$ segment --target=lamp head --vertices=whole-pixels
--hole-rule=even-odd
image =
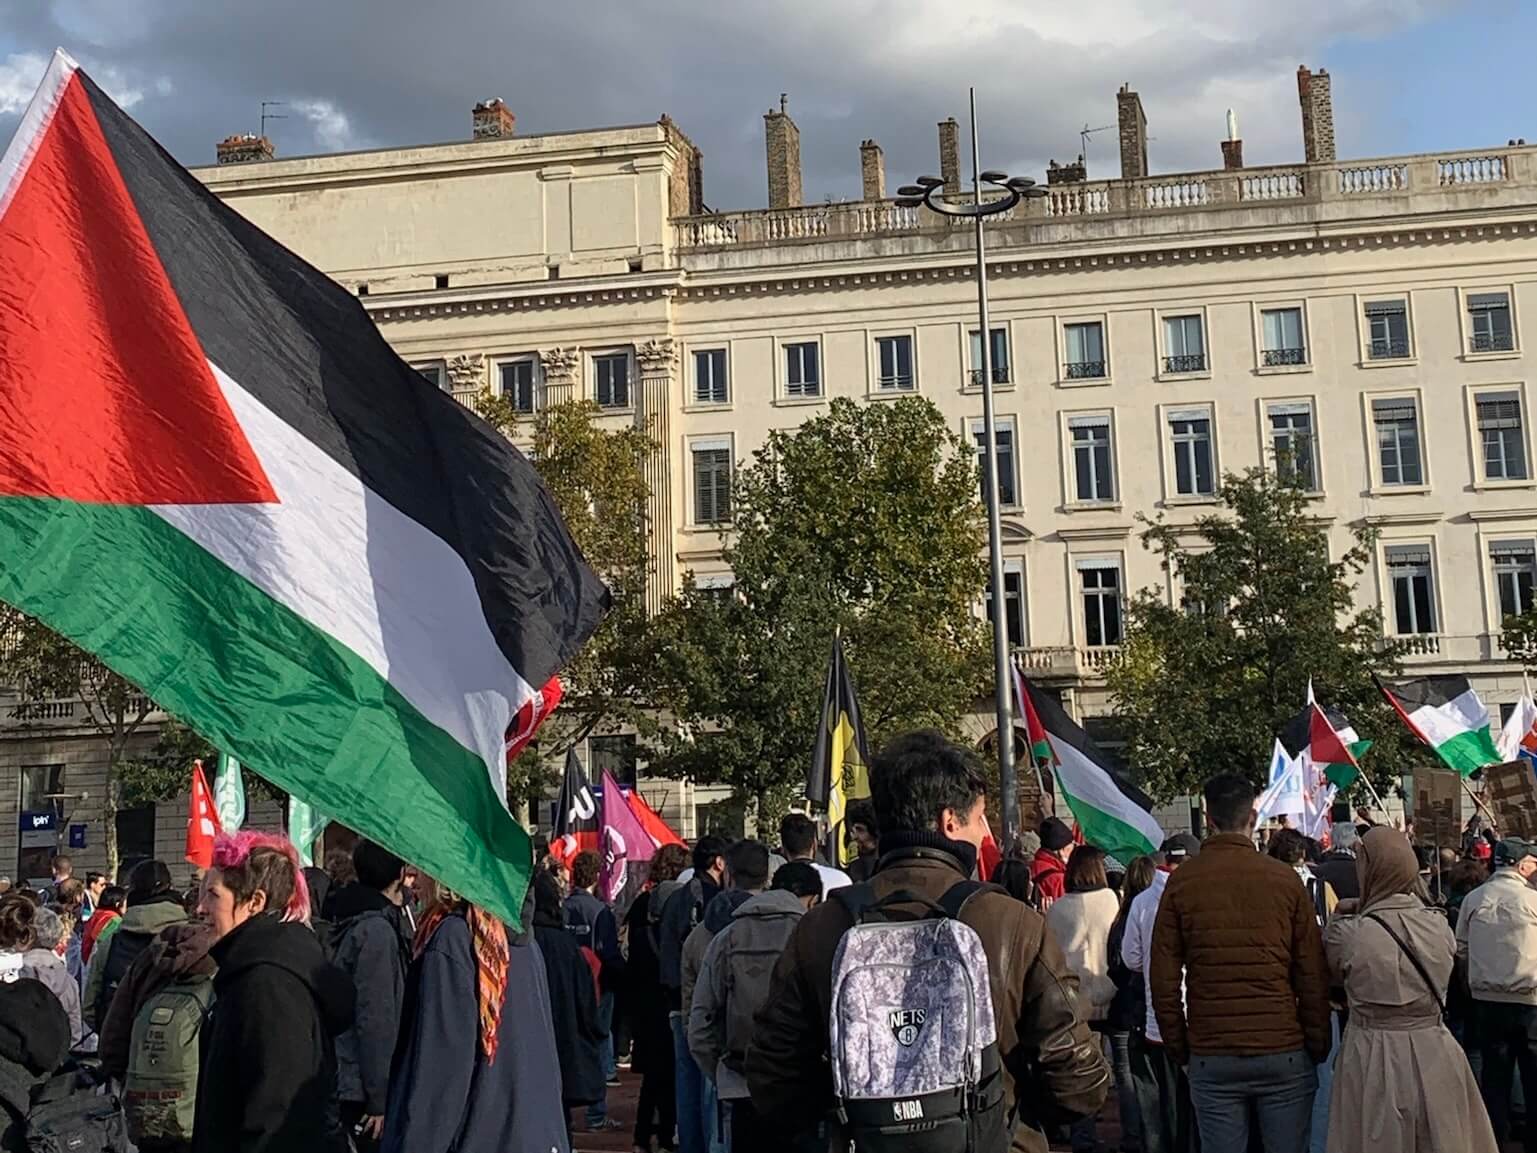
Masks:
[[[915,185],[905,185],[897,190],[897,196],[903,198],[922,198],[927,190],[923,187]]]
[[[914,183],[926,189],[934,187],[943,186],[944,182],[941,178],[930,175],[925,175],[917,177]]]
[[[914,208],[923,206],[926,202],[924,196],[900,196],[895,199],[896,206],[907,208]]]
[[[996,170],[988,170],[980,173],[980,179],[985,182],[995,184],[1005,184],[1010,179],[1006,173]]]
[[[1027,189],[1034,187],[1035,182],[1032,178],[1021,176],[1011,178],[1006,181],[1006,186],[1018,192],[1025,193]]]

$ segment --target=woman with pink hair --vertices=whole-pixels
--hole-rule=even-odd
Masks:
[[[345,973],[328,963],[309,924],[309,898],[296,849],[283,837],[244,831],[216,839],[213,866],[205,873],[198,910],[217,938],[208,953],[217,963],[214,1006],[201,1036],[202,1054],[193,1141],[194,1153],[343,1153],[349,1145],[340,1122],[336,1091],[335,1037],[352,1024],[354,991]]]

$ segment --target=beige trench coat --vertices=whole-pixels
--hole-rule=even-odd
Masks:
[[[1325,948],[1334,984],[1345,988],[1350,1019],[1336,1056],[1326,1153],[1498,1153],[1478,1088],[1461,1047],[1442,1023],[1439,1006],[1426,983],[1388,931],[1364,916],[1336,916],[1325,930]],[[1374,903],[1372,912],[1388,924],[1414,950],[1444,999],[1453,967],[1455,940],[1444,916],[1411,896],[1401,894]]]

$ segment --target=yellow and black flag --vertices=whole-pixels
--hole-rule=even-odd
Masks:
[[[838,847],[839,864],[847,864],[854,856],[843,835],[843,825],[849,801],[870,797],[869,754],[853,683],[844,659],[840,635],[835,635],[825,684],[824,697],[806,792],[808,800],[826,806],[829,831]]]

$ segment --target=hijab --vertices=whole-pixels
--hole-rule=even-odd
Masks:
[[[1383,825],[1370,830],[1355,846],[1355,863],[1360,895],[1359,909],[1363,913],[1370,911],[1373,905],[1388,897],[1399,895],[1413,895],[1424,899],[1423,882],[1419,874],[1418,860],[1410,843],[1402,833]]]

